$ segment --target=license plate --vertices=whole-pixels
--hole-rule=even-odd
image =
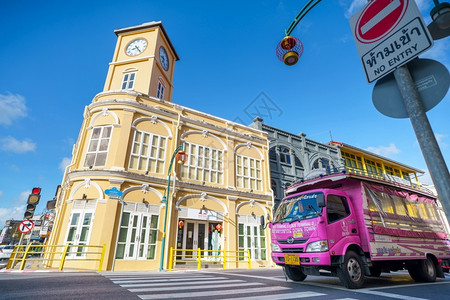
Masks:
[[[295,254],[284,254],[285,264],[294,265],[300,265],[300,263],[299,256]]]

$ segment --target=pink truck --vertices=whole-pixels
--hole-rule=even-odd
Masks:
[[[302,281],[309,275],[338,276],[343,285],[348,288],[359,288],[363,286],[367,276],[379,276],[381,272],[399,271],[405,268],[416,282],[433,282],[438,277],[444,277],[442,265],[448,266],[450,255],[450,243],[436,204],[436,197],[429,193],[398,182],[351,173],[344,171],[340,173],[326,175],[294,184],[286,189],[286,196],[279,205],[269,226],[271,230],[272,258],[276,264],[283,267],[286,275],[293,281]]]

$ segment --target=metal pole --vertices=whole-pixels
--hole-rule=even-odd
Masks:
[[[176,154],[184,149],[184,142],[183,144],[177,147],[174,152],[171,158],[168,171],[168,184],[165,193],[162,200],[165,201],[165,205],[164,220],[163,227],[162,244],[161,248],[160,269],[158,270],[162,271],[164,268],[164,255],[166,239],[167,215],[169,208],[169,203],[171,202],[170,191],[171,169],[172,171],[173,162],[175,158]]]
[[[448,219],[450,215],[450,174],[433,132],[430,124],[425,112],[422,101],[409,71],[408,67],[405,65],[396,69],[394,73],[395,78],[403,99],[412,124],[424,157],[432,179],[437,191],[439,198],[442,203]]]

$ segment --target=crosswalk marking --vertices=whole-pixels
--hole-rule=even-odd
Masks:
[[[170,286],[173,291],[174,286],[175,285],[171,282],[167,283],[144,283],[124,284],[120,284],[121,287],[129,288],[130,287],[155,287],[155,288],[159,287]],[[185,289],[187,285],[188,286],[196,285],[199,283],[197,282],[192,282],[188,281],[190,282],[177,282],[176,286],[178,290],[179,289]],[[224,283],[238,283],[245,282],[242,280],[220,280],[221,284]],[[206,282],[205,281],[204,286],[208,286],[210,285],[217,284],[217,282]]]
[[[122,276],[124,275],[118,276],[104,276],[106,275],[103,276],[113,281],[118,280],[145,280],[150,278],[154,278],[164,280],[169,280],[175,278],[197,278],[214,277],[210,275],[204,275],[188,276],[190,277],[184,276],[160,276],[156,277],[142,276]]]
[[[129,277],[128,280],[111,280],[116,284],[139,283],[148,283],[169,282],[190,281],[204,281],[213,280],[220,279],[218,280],[227,279],[226,277],[203,277],[191,278],[185,277],[183,278],[177,278],[157,279],[147,279],[149,278],[134,280],[129,280]]]
[[[259,283],[242,283],[238,284],[232,283],[234,284],[227,284],[205,285],[198,285],[183,287],[182,290],[204,289],[221,289],[231,287],[238,288],[248,286],[260,286],[265,284]],[[127,289],[131,292],[156,292],[171,291],[175,290],[173,285],[169,287],[153,288],[147,288]]]
[[[325,296],[326,294],[308,291],[304,292],[299,292],[283,294],[269,295],[261,296],[245,297],[235,298],[221,299],[224,300],[232,300],[230,299],[237,300],[273,300],[294,299],[321,296]]]
[[[194,298],[209,296],[209,297],[218,296],[239,294],[259,293],[276,292],[287,290],[291,289],[287,287],[259,287],[257,288],[249,288],[241,290],[228,290],[224,291],[222,290],[208,291],[194,292],[188,293],[184,292],[182,293],[160,294],[138,295],[139,298],[144,299],[160,299],[181,298],[185,298],[196,299]]]

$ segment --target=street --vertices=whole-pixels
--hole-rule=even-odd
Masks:
[[[294,282],[285,279],[283,272],[280,268],[268,268],[251,270],[214,270],[159,272],[103,272],[99,273],[71,272],[31,272],[17,273],[0,272],[0,299],[153,299],[268,299],[272,300],[308,298],[317,299],[384,299],[388,298],[416,300],[425,299],[450,299],[450,276],[446,274],[446,279],[439,279],[434,283],[415,283],[406,272],[384,273],[378,278],[368,278],[364,289],[350,290],[343,287],[337,278],[309,276],[304,282]]]

